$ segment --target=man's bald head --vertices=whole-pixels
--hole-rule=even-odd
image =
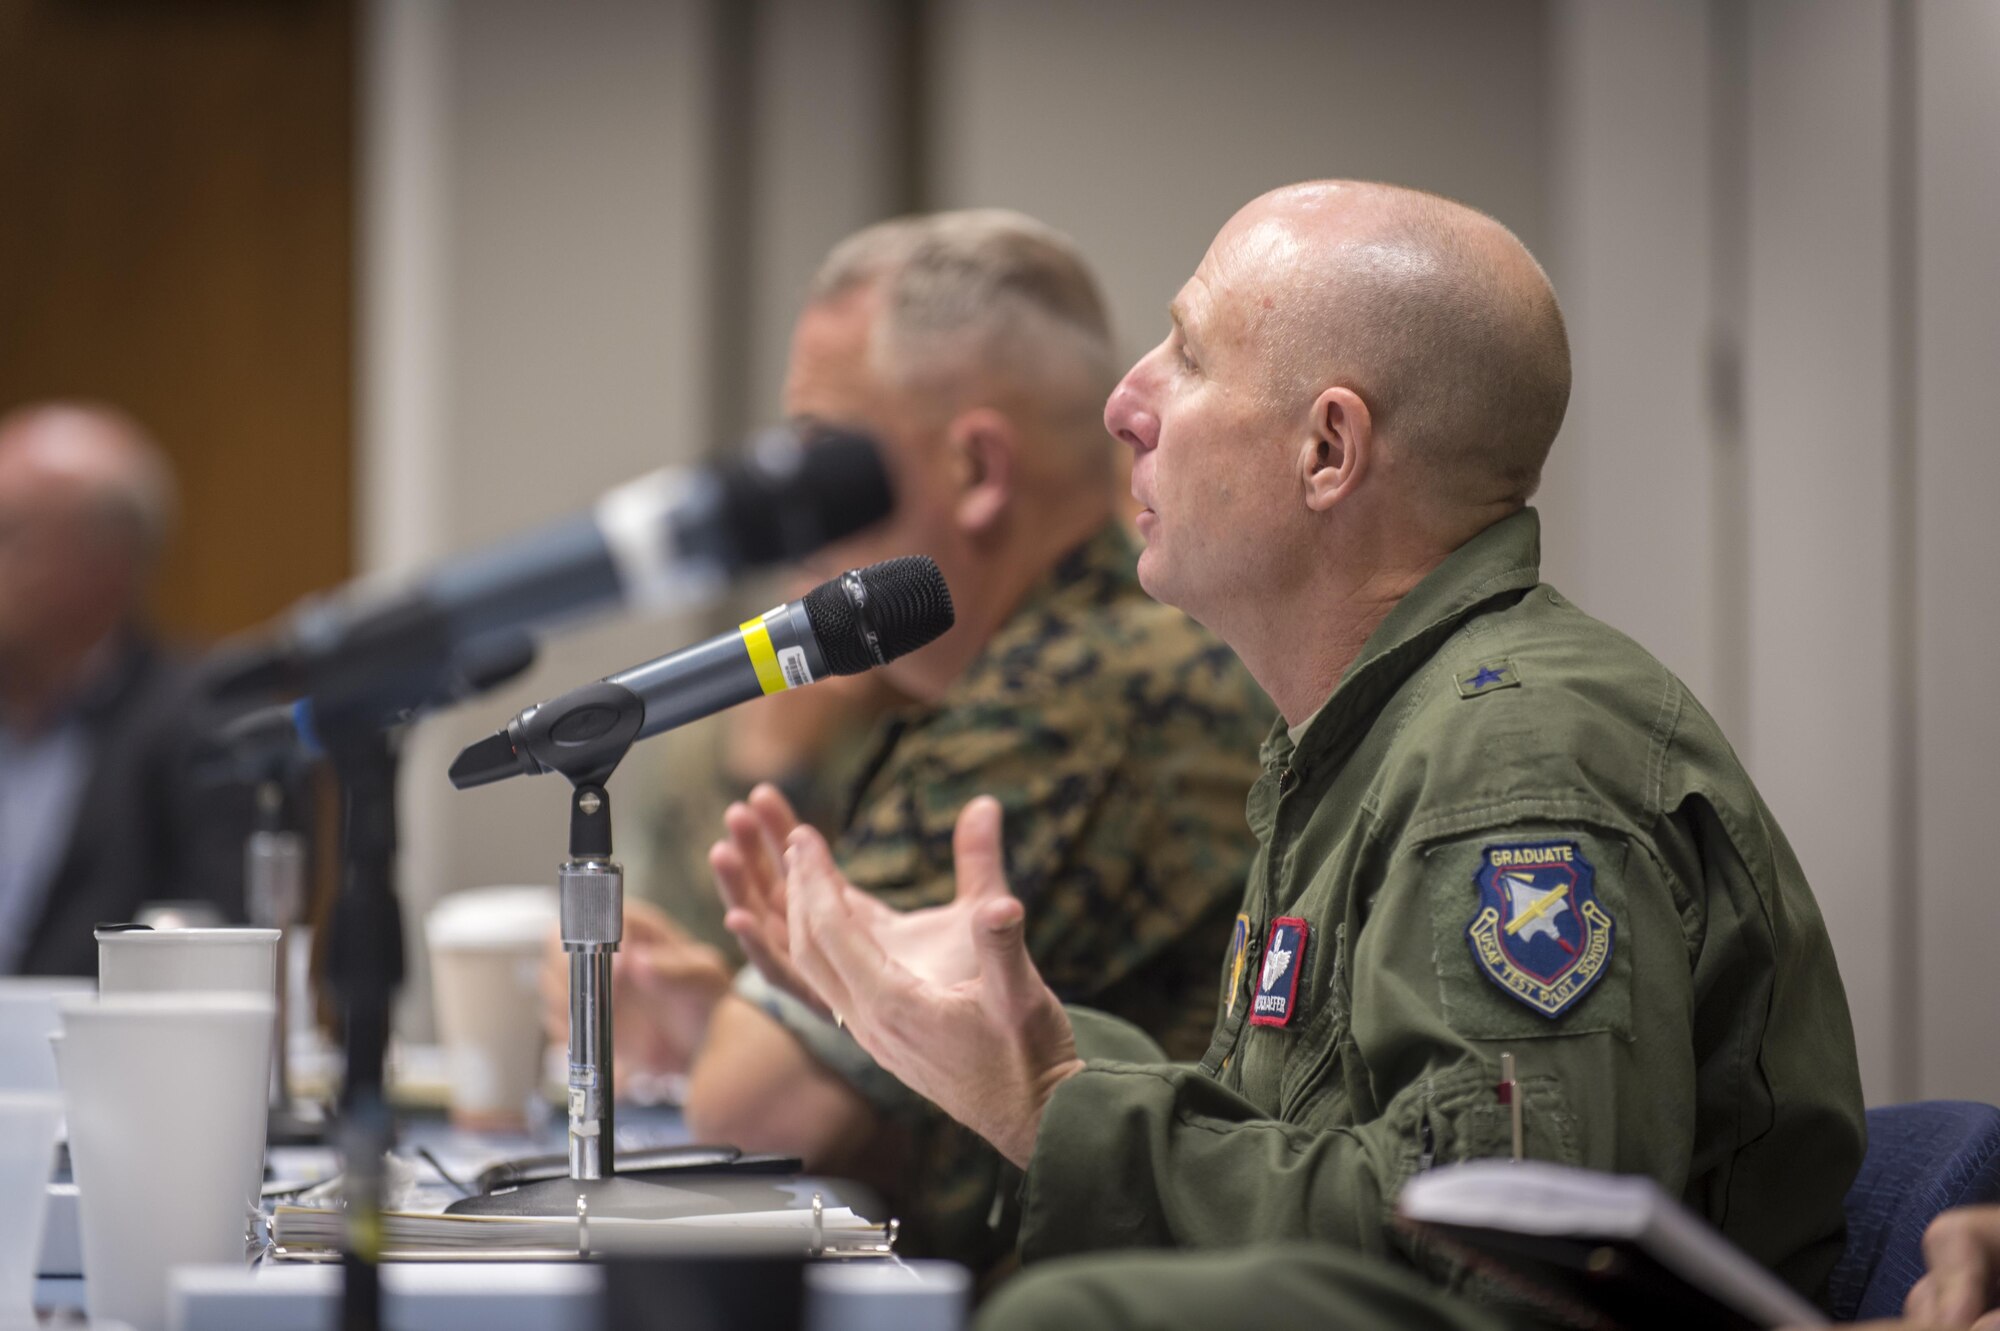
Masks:
[[[139,567],[147,567],[157,558],[172,527],[176,504],[173,475],[156,443],[132,417],[114,408],[96,403],[51,402],[27,406],[0,417],[0,497],[15,505],[59,512],[85,531],[124,546]]]
[[[1262,275],[1260,338],[1269,352],[1270,390],[1279,405],[1310,401],[1321,388],[1350,387],[1367,403],[1377,433],[1400,462],[1412,464],[1438,498],[1448,503],[1524,502],[1533,491],[1566,409],[1571,379],[1568,343],[1560,310],[1546,275],[1519,240],[1497,221],[1466,206],[1416,190],[1370,183],[1314,182],[1277,189],[1245,206],[1217,237],[1216,250],[1233,249],[1238,263]]]
[[[56,697],[76,683],[73,671],[138,611],[149,573],[165,539],[173,508],[172,478],[161,455],[137,423],[115,409],[89,404],[55,403],[26,407],[0,418],[0,681],[9,695],[6,706],[34,708],[33,693]]]

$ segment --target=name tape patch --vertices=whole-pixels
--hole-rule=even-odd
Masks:
[[[1296,917],[1282,917],[1272,920],[1268,933],[1249,1021],[1255,1025],[1281,1027],[1288,1025],[1296,1009],[1297,990],[1309,931],[1308,922]]]

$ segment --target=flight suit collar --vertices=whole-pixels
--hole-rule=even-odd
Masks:
[[[1339,762],[1366,731],[1384,702],[1425,663],[1467,618],[1494,599],[1516,595],[1539,584],[1539,514],[1526,507],[1486,528],[1448,556],[1391,610],[1369,639],[1295,746],[1281,717],[1260,751],[1267,773],[1291,770],[1299,777],[1330,760]]]

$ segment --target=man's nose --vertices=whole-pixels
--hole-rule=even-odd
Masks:
[[[1159,431],[1158,418],[1149,405],[1142,374],[1145,365],[1143,361],[1132,369],[1112,392],[1105,406],[1104,422],[1108,432],[1137,453],[1144,452],[1155,446]]]

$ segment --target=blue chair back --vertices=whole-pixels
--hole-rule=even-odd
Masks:
[[[2000,1108],[1964,1101],[1924,1101],[1867,1111],[1867,1149],[1859,1174],[1845,1200],[1848,1242],[1827,1286],[1830,1309],[1839,1322],[1899,1316],[1905,1296],[1925,1270],[1921,1242],[1926,1227],[1938,1213],[1956,1206],[2000,1201]]]

